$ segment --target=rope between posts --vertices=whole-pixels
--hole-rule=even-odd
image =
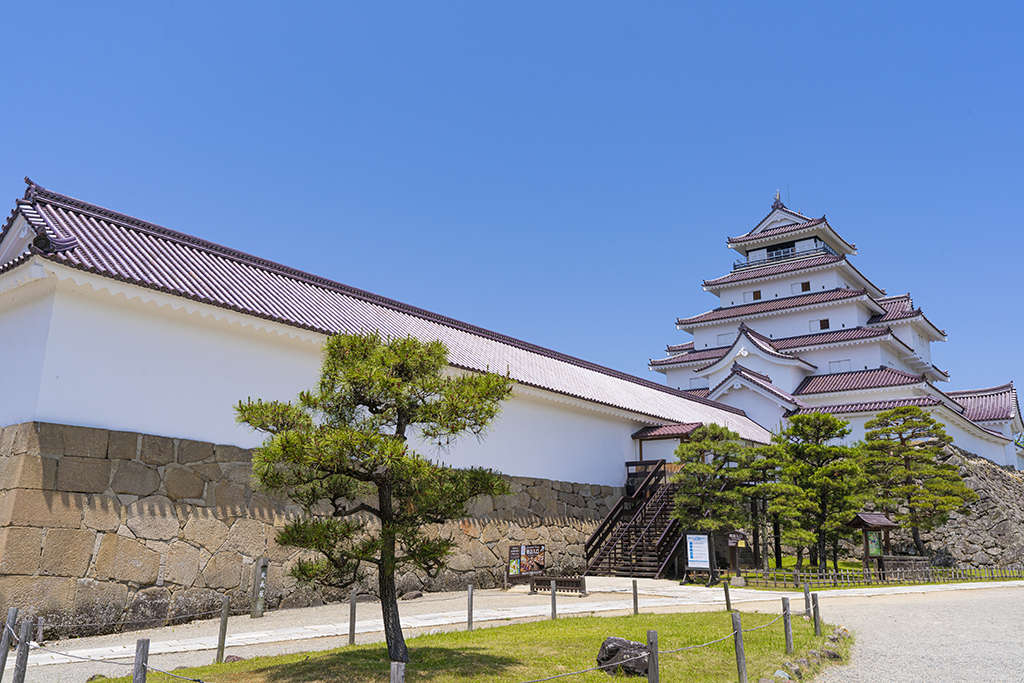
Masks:
[[[158,669],[148,664],[144,664],[148,670],[156,672],[179,679],[188,681],[192,681],[194,683],[207,683],[201,679],[197,678],[192,678],[179,675],[166,671]]]
[[[736,632],[732,631],[727,635],[719,639],[707,642],[699,645],[687,646],[669,650],[665,650],[659,651],[659,656],[662,654],[668,654],[688,650],[697,649],[721,642],[734,636]]]
[[[765,624],[747,629],[741,630],[746,633],[758,630],[766,627],[771,625],[783,617],[785,614],[784,612],[771,621]]]
[[[616,662],[589,668],[587,669],[561,674],[545,678],[520,682],[523,683],[540,683],[564,677],[612,667],[616,667],[627,662],[642,659],[649,654],[643,654]]]

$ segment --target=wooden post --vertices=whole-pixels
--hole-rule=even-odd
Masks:
[[[254,574],[253,587],[253,598],[251,614],[251,618],[261,618],[263,614],[267,581],[268,559],[265,556],[256,562]]]
[[[818,593],[814,593],[812,596],[813,608],[813,618],[814,622],[815,636],[821,637],[821,626],[819,606]]]
[[[638,592],[637,581],[634,579],[632,582],[633,614],[638,616]]]
[[[230,599],[225,595],[222,600],[221,618],[215,664],[223,663],[229,615],[230,611]]]
[[[810,617],[811,615],[811,605],[810,592],[808,584],[804,582],[803,591],[804,589],[805,616]]]
[[[738,672],[738,679],[739,683],[748,683],[745,658],[743,642],[743,633],[741,623],[741,615],[737,612],[731,613],[734,635],[734,639]]]
[[[13,607],[9,609],[3,633],[0,637],[0,679],[2,679],[8,656],[12,639],[13,632],[16,622],[18,611],[18,607]]]
[[[783,610],[783,615],[786,649],[786,655],[793,655],[793,638],[791,618],[790,602],[789,598],[784,597],[782,598]]]
[[[469,583],[468,586],[468,610],[467,627],[467,631],[473,631],[473,584]]]
[[[557,618],[556,599],[556,582],[553,578],[550,582],[551,600],[551,619],[553,620]]]
[[[728,582],[723,582],[723,584],[725,599],[727,612],[731,612],[732,610],[729,590],[729,586]]]
[[[20,624],[19,641],[17,646],[15,666],[13,678],[13,683],[25,683],[25,682],[32,630],[32,621],[26,620]]]
[[[656,630],[647,630],[647,644],[649,652],[647,673],[648,683],[659,683],[659,679],[658,638]]]
[[[356,602],[357,592],[355,588],[353,588],[350,594],[350,605],[349,628],[349,645],[355,645],[356,618]]]
[[[43,637],[44,627],[44,617],[40,615],[37,619],[37,623],[36,630],[37,634],[36,639],[36,643],[41,645],[44,641]]]
[[[150,639],[138,639],[132,677],[132,683],[146,683],[147,668]]]

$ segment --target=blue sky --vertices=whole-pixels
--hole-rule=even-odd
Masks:
[[[690,337],[674,329],[674,319],[713,308],[718,299],[701,291],[700,280],[728,273],[734,256],[724,238],[746,232],[766,214],[777,188],[786,204],[810,216],[822,215],[860,251],[853,264],[891,294],[908,292],[950,339],[933,347],[935,363],[953,374],[948,390],[1024,381],[1018,245],[1024,225],[1024,5],[1017,3],[720,3],[482,2],[444,3],[36,3],[4,5],[0,68],[7,97],[1,110],[0,198],[12,209],[26,175],[45,187],[399,300],[654,380],[646,361]]]

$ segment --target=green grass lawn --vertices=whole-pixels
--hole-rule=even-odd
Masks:
[[[620,617],[576,617],[441,634],[427,635],[408,639],[411,660],[406,669],[406,680],[439,683],[517,683],[594,667],[598,650],[606,637],[617,636],[645,643],[647,630],[658,631],[661,681],[735,682],[738,678],[732,637],[701,649],[672,653],[666,651],[723,638],[732,632],[730,614],[723,612],[654,614]],[[174,673],[214,683],[340,683],[389,682],[390,668],[384,643],[346,647],[330,651],[251,659],[247,661],[182,670]],[[782,619],[770,626],[743,634],[749,680],[755,681],[762,676],[769,677],[787,661]],[[793,618],[795,657],[805,656],[809,650],[828,646],[846,655],[845,645],[829,645],[826,639],[813,636],[813,623]],[[609,681],[608,673],[594,671],[560,679],[568,682]],[[744,613],[743,629],[766,624],[778,615]],[[176,679],[152,672],[147,679],[150,683],[165,683]],[[823,633],[830,634],[833,628],[823,626]],[[129,683],[130,677],[115,680]]]

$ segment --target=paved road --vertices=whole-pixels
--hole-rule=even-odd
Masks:
[[[830,683],[885,681],[1016,680],[992,675],[993,670],[1004,671],[1008,661],[1024,662],[1013,622],[1024,606],[1024,581],[991,586],[981,583],[918,587],[851,589],[821,593],[823,619],[858,630],[858,647],[851,668],[823,681]],[[219,624],[215,619],[178,626],[45,644],[46,648],[100,661],[78,661],[44,649],[31,652],[27,682],[81,683],[94,674],[128,675],[138,637],[151,638],[150,664],[163,670],[212,663]],[[330,649],[348,643],[348,604],[268,613],[262,620],[241,616],[230,619],[227,653],[245,657]],[[510,590],[477,590],[474,595],[474,625],[481,627],[550,617],[550,595],[528,595],[523,587]],[[466,593],[438,593],[399,603],[407,636],[438,629],[453,630],[466,628]],[[724,604],[722,590],[679,585],[671,581],[638,580],[640,610],[650,612],[720,610]],[[588,597],[558,595],[558,614],[623,614],[632,610],[631,580],[588,578]],[[745,610],[779,612],[783,594],[795,598],[796,607],[801,604],[800,595],[732,589],[733,606]],[[357,605],[356,641],[361,643],[383,640],[379,603],[368,602]],[[927,652],[937,638],[942,645],[941,665]],[[876,674],[879,661],[892,663],[896,673]],[[10,658],[2,683],[10,682],[14,656]]]
[[[1024,629],[1020,620],[1024,610],[1024,586],[1015,585],[982,590],[832,599],[830,593],[821,595],[823,618],[832,623],[841,623],[856,632],[856,645],[849,666],[831,669],[816,679],[816,683],[915,683],[976,682],[995,683],[1024,680]]]

